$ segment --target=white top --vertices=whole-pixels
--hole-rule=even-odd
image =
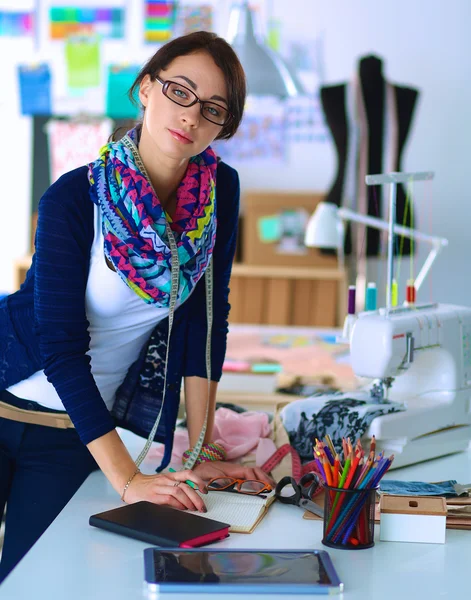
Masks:
[[[89,322],[91,370],[99,390],[108,409],[112,409],[116,391],[126,375],[128,369],[137,358],[140,351],[157,323],[168,316],[169,308],[161,308],[146,303],[129,288],[116,272],[112,271],[106,263],[104,252],[104,241],[101,223],[101,208],[94,206],[94,238],[91,249],[90,266],[85,298],[87,318]],[[20,398],[31,400],[51,409],[66,410],[53,385],[47,381],[43,370],[8,388],[9,392]]]
[[[226,540],[209,546],[210,550],[237,548],[272,549],[320,549],[328,551],[345,589],[343,596],[334,596],[346,600],[386,600],[461,599],[469,596],[469,570],[471,539],[471,531],[446,530],[446,544],[382,542],[378,539],[380,527],[375,526],[375,547],[365,550],[333,550],[322,545],[322,522],[302,519],[303,511],[297,507],[276,502],[252,534],[231,534]],[[100,471],[92,473],[48,529],[0,587],[0,597],[18,600],[42,599],[53,600],[105,600],[158,599],[143,592],[143,549],[152,545],[88,526],[89,516],[122,505],[117,494]],[[471,482],[471,451],[388,472],[385,478],[413,481],[439,481],[454,479],[461,483]],[[129,433],[118,430],[133,458],[142,450],[142,439]],[[244,594],[244,600],[294,600],[308,597],[281,594],[263,595]],[[140,467],[144,473],[154,474],[157,462],[148,456]],[[188,593],[158,595],[159,600],[189,600]],[[210,595],[192,594],[190,600],[207,600]],[[241,595],[229,594],[223,600],[239,600]]]

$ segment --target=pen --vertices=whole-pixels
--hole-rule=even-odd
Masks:
[[[185,483],[191,487],[196,490],[198,489],[198,485],[194,483],[194,482],[190,480],[186,480]],[[178,472],[175,469],[171,468],[169,468],[169,472],[174,473]]]

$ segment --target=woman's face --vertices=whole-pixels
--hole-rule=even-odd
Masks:
[[[198,154],[207,148],[222,130],[221,126],[210,122],[201,115],[199,102],[189,107],[180,106],[162,94],[163,85],[156,80],[152,81],[148,75],[143,80],[140,87],[139,98],[145,108],[142,134],[166,156],[179,160],[189,158]],[[171,80],[184,86],[192,91],[202,100],[211,100],[228,109],[227,89],[222,71],[216,65],[210,55],[204,51],[176,58],[166,69],[157,74],[162,81]]]

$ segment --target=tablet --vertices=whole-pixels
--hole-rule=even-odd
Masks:
[[[326,551],[310,550],[221,550],[193,549],[189,550],[152,548],[146,548],[144,552],[145,576],[148,592],[153,594],[173,592],[184,593],[209,593],[300,594],[340,594],[343,590],[343,586]]]

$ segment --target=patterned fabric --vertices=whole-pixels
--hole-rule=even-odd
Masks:
[[[167,349],[168,327],[164,328],[155,328],[150,337],[147,348],[146,358],[139,376],[141,387],[162,395],[164,386],[164,375],[166,351]]]
[[[349,394],[320,395],[292,402],[283,408],[280,413],[281,420],[289,436],[290,442],[297,451],[303,461],[312,460],[314,442],[316,438],[323,439],[328,434],[331,438],[335,448],[342,448],[342,438],[350,438],[354,440],[363,436],[374,418],[384,415],[405,410],[404,405],[392,402],[376,403],[369,397],[369,393],[356,392]]]
[[[147,303],[153,303],[160,307],[168,307],[170,302],[172,256],[168,240],[168,217],[159,201],[148,177],[137,150],[138,132],[132,128],[122,140],[104,145],[98,159],[89,165],[90,197],[102,209],[105,254],[125,283]],[[177,210],[171,226],[176,240],[180,268],[177,300],[181,303],[187,298],[205,271],[214,247],[216,231],[216,177],[217,157],[209,146],[204,152],[190,159],[186,174],[177,191]]]

